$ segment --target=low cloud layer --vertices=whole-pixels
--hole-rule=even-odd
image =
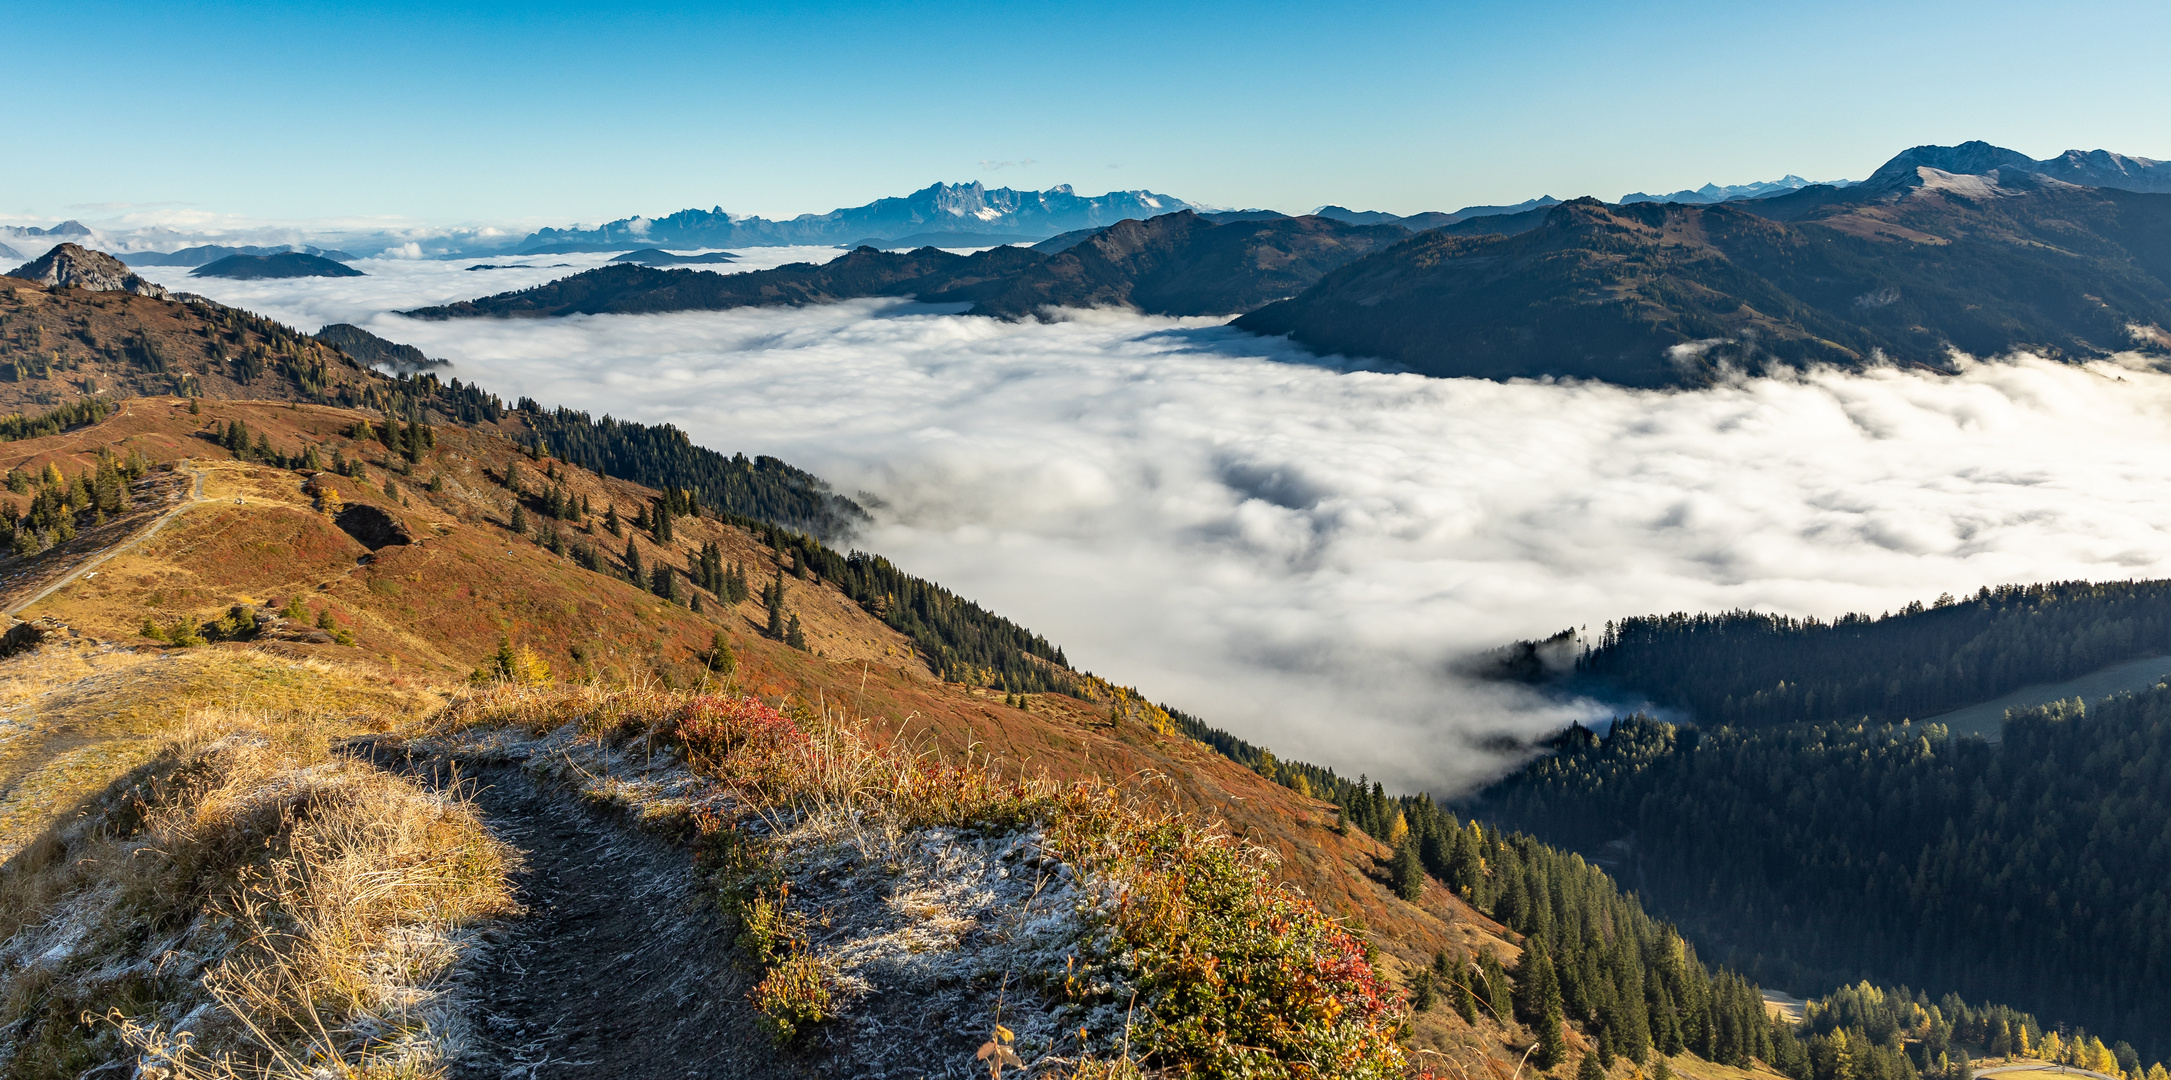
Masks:
[[[2028,358],[1968,365],[1956,378],[1893,370],[1758,380],[1700,392],[1642,392],[1596,385],[1508,384],[1334,369],[1287,348],[1206,322],[1091,313],[1048,324],[1008,324],[871,301],[800,310],[509,321],[410,322],[382,311],[447,298],[442,280],[387,272],[375,280],[233,283],[231,300],[304,325],[341,318],[456,361],[456,373],[503,393],[684,427],[707,446],[780,456],[879,499],[878,522],[859,542],[1049,635],[1077,662],[1289,754],[1414,789],[1453,790],[1502,767],[1489,738],[1533,735],[1607,708],[1595,702],[1553,702],[1456,678],[1456,659],[1512,640],[1654,611],[1755,607],[1822,616],[1884,609],[1993,582],[2170,575],[2171,377],[2107,365],[2071,367]]]

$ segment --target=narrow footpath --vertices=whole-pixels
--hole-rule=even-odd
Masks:
[[[493,927],[455,976],[471,1001],[479,1051],[455,1065],[458,1078],[537,1080],[571,1077],[779,1080],[811,1075],[759,1027],[746,997],[752,981],[734,962],[733,944],[720,913],[696,888],[688,851],[639,832],[510,766],[498,766],[460,778],[492,832],[524,853],[514,895],[526,911]],[[404,762],[379,753],[377,763],[441,786],[449,780],[442,762]]]

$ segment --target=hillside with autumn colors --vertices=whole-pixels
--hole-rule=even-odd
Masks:
[[[831,1075],[907,1060],[1018,1061],[1060,1075],[1513,1076],[1522,1070],[1749,1077],[1792,1039],[1747,982],[1703,967],[1687,944],[1584,861],[1268,753],[1069,665],[1047,641],[877,557],[838,551],[813,532],[856,511],[783,462],[710,454],[668,430],[605,425],[426,377],[391,379],[354,366],[350,384],[267,381],[283,401],[200,380],[183,394],[85,399],[17,421],[0,449],[10,546],[0,574],[14,622],[0,667],[0,888],[10,896],[0,970],[10,989],[0,1050],[11,1076],[75,1075],[104,1061],[134,1060],[187,1076],[315,1058],[434,1075],[593,1059],[629,1074]],[[64,323],[112,298],[57,289],[21,305]],[[620,473],[715,479],[650,487]],[[709,1034],[677,1042],[652,1036],[690,1024]]]

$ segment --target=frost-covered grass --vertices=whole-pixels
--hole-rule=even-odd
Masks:
[[[491,839],[462,802],[325,750],[331,731],[300,716],[250,717],[215,712],[196,715],[176,740],[22,850],[0,875],[0,1071],[11,1077],[73,1077],[106,1061],[137,1059],[147,1077],[439,1076],[465,1036],[463,1005],[448,992],[447,977],[473,923],[510,909],[507,850]]]
[[[739,921],[741,947],[762,978],[751,997],[779,1038],[877,1072],[909,1060],[928,1075],[984,1075],[972,1051],[999,1022],[1036,1076],[1389,1077],[1409,1070],[1397,1038],[1406,1014],[1399,996],[1376,977],[1358,940],[1301,896],[1272,882],[1264,856],[1203,823],[1127,798],[1110,785],[1007,776],[984,760],[946,760],[895,746],[835,714],[732,695],[538,686],[486,687],[445,711],[428,734],[459,756],[517,759],[575,783],[587,795],[691,844],[723,905]]]

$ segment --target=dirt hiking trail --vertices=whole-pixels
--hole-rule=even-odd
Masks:
[[[453,1071],[464,1080],[551,1080],[565,1077],[777,1080],[813,1075],[757,1025],[746,997],[752,981],[735,963],[731,937],[714,905],[697,891],[688,852],[641,833],[508,765],[462,770],[458,780],[493,833],[522,851],[525,864],[515,876],[516,898],[527,910],[486,931],[483,944],[462,961],[456,977],[471,1005],[476,1047]],[[454,779],[443,761],[406,760],[401,751],[357,747],[382,765],[442,787]]]

